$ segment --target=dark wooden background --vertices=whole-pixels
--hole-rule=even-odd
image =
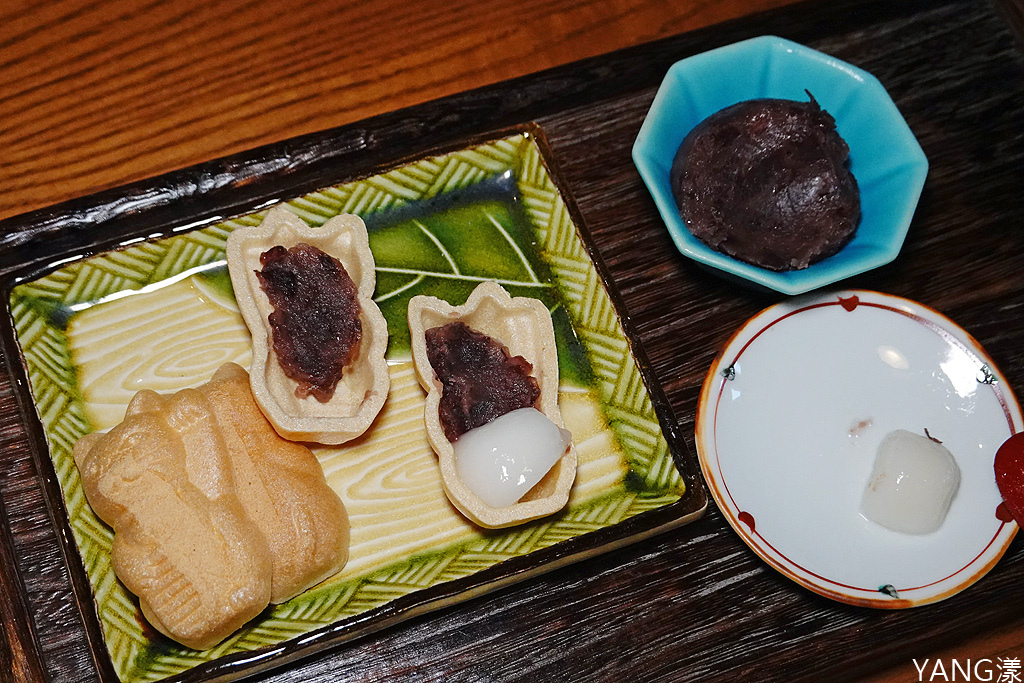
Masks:
[[[1024,56],[1005,20],[1022,17],[1020,4],[954,1],[807,3],[673,37],[663,37],[768,6],[742,2],[681,5],[668,17],[661,3],[506,4],[489,22],[452,25],[443,18],[472,14],[469,5],[430,10],[410,5],[382,20],[367,8],[346,10],[374,28],[355,41],[327,2],[275,11],[280,33],[260,22],[270,10],[257,3],[215,3],[193,12],[165,2],[37,3],[1,10],[0,88],[0,218],[0,271],[0,276],[56,254],[80,253],[153,228],[325,184],[469,135],[535,119],[545,129],[558,166],[624,298],[632,322],[690,446],[699,385],[719,346],[743,320],[781,297],[740,288],[694,266],[676,253],[628,156],[632,142],[666,66],[683,56],[767,32],[810,45],[870,70],[886,85],[930,158],[930,176],[904,250],[894,264],[844,283],[914,298],[951,316],[986,347],[1018,395],[1024,391]],[[934,606],[895,612],[846,607],[815,595],[782,578],[752,554],[711,506],[704,519],[674,532],[399,625],[258,677],[266,681],[403,679],[484,681],[597,680],[918,680],[911,657],[1024,657],[1024,627],[1020,607],[1024,562],[1019,538],[991,575],[958,596]],[[0,375],[0,523],[14,535],[0,534],[0,605],[7,647],[0,647],[0,673],[10,665],[16,679],[94,680],[94,666],[55,535],[62,530],[46,515],[27,439],[35,428],[18,417],[24,390]],[[487,82],[563,63],[562,40],[583,57],[626,46],[626,50],[487,87]],[[147,181],[138,179],[230,152],[238,155]],[[397,107],[473,86],[484,87],[401,111]],[[305,134],[302,138],[246,153],[247,147]],[[324,69],[344,53],[349,71]],[[412,80],[405,86],[381,85],[388,75]],[[402,50],[396,35],[416,41],[416,50]],[[267,161],[281,161],[284,170],[266,173]]]

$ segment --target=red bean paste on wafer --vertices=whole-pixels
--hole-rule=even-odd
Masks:
[[[274,310],[269,316],[274,351],[286,376],[297,382],[295,393],[298,398],[313,397],[322,403],[331,399],[346,367],[353,361],[358,352],[362,333],[357,287],[339,260],[314,246],[300,243],[288,249],[278,244],[259,256],[262,268],[256,275]]]
[[[471,429],[481,426],[511,411],[527,407],[534,407],[540,395],[538,381],[530,375],[534,366],[521,356],[512,357],[505,346],[498,341],[471,328],[460,320],[440,327],[429,329],[425,332],[428,360],[443,387],[439,411],[440,423],[447,439],[452,442]]]

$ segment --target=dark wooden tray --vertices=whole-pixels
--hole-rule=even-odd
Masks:
[[[984,345],[1018,394],[1024,383],[1024,255],[1020,194],[1024,184],[1024,60],[1007,26],[987,3],[947,1],[810,3],[665,40],[259,149],[0,222],[0,278],[74,254],[104,250],[130,237],[251,208],[266,197],[291,196],[350,177],[508,126],[536,120],[545,132],[564,180],[622,297],[626,312],[680,423],[670,428],[692,446],[693,420],[700,383],[717,350],[739,324],[780,296],[743,289],[699,269],[675,251],[629,158],[630,148],[662,75],[677,58],[768,32],[804,43],[873,72],[889,90],[928,155],[932,169],[903,253],[893,264],[844,283],[912,298],[951,316]],[[451,608],[389,627],[376,634],[259,675],[260,680],[419,678],[433,680],[657,680],[787,680],[855,677],[1015,619],[1024,560],[1018,540],[986,579],[948,601],[915,610],[884,612],[836,604],[790,583],[757,559],[714,510],[693,525]],[[0,557],[13,590],[4,593],[0,608],[17,669],[56,680],[95,680],[96,667],[59,536],[67,532],[43,502],[49,474],[37,465],[29,445],[39,427],[20,417],[32,412],[10,369],[20,360],[7,357],[0,373],[0,527]]]

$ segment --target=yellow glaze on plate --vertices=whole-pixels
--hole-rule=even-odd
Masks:
[[[207,381],[222,364],[230,362],[249,368],[251,353],[250,336],[240,316],[234,300],[205,284],[201,278],[189,277],[143,294],[117,298],[89,308],[73,318],[68,326],[68,344],[77,364],[79,387],[83,397],[84,412],[94,430],[101,431],[111,428],[124,418],[126,406],[139,389],[168,393],[187,387],[196,387]]]
[[[390,393],[371,431],[341,446],[312,446],[331,488],[344,500],[351,526],[350,561],[328,584],[354,580],[390,563],[476,538],[480,529],[456,510],[444,495],[439,469],[424,426],[424,396],[411,359],[390,362]],[[172,330],[179,320],[208,321],[198,325],[190,343],[201,349],[222,347],[226,352],[209,356],[218,359],[237,355],[239,365],[248,366],[248,334],[236,310],[200,278],[190,277],[153,291],[127,297],[87,309],[76,316],[69,342],[77,358],[89,359],[90,372],[82,377],[82,398],[89,414],[97,416],[96,429],[109,429],[124,417],[125,407],[140,384],[171,392],[205,383],[217,368],[205,365],[158,365],[144,372],[141,381],[125,382],[143,367],[139,359],[166,356],[166,336],[150,330]],[[578,462],[576,479],[570,494],[569,505],[582,505],[614,489],[629,471],[624,455],[591,391],[562,385],[557,403],[565,426],[573,433]],[[150,327],[132,324],[150,310],[163,312],[149,317]],[[99,347],[105,351],[94,358],[90,351]],[[100,334],[110,329],[121,330],[121,334]]]
[[[365,226],[358,216],[347,214],[334,217],[318,228],[311,228],[299,217],[282,207],[274,207],[259,226],[236,230],[228,237],[226,251],[230,275],[239,309],[252,335],[253,352],[250,376],[252,390],[258,404],[278,432],[287,439],[333,444],[344,443],[362,434],[370,427],[383,405],[388,393],[389,377],[384,357],[388,337],[386,321],[371,297],[375,286],[374,262]],[[332,398],[324,404],[312,397],[298,398],[295,394],[296,382],[285,375],[273,349],[268,316],[274,311],[255,274],[261,268],[260,255],[276,245],[290,248],[300,242],[316,247],[339,260],[357,287],[363,333],[356,357],[346,368]]]
[[[428,361],[425,336],[425,331],[457,320],[505,345],[511,356],[521,356],[531,363],[540,391],[537,408],[558,426],[564,427],[558,405],[558,362],[555,338],[550,313],[540,300],[524,297],[512,297],[496,282],[482,282],[472,293],[464,305],[456,307],[436,297],[420,295],[410,300],[408,311],[413,360],[420,383],[428,393],[424,411],[424,419],[430,444],[438,456],[439,467],[446,495],[459,510],[475,523],[488,528],[499,528],[520,524],[555,513],[566,505],[576,474],[577,450],[573,444],[542,480],[518,502],[510,506],[496,509],[485,503],[465,485],[456,472],[454,448],[444,434],[439,417],[441,385]]]

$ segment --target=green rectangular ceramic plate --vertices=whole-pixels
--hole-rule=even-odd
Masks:
[[[368,434],[342,447],[315,447],[329,482],[346,504],[351,524],[351,560],[342,573],[286,603],[273,607],[213,650],[197,653],[162,637],[143,621],[136,602],[114,575],[110,562],[112,531],[95,517],[84,497],[71,449],[78,437],[118,424],[133,393],[144,388],[168,392],[204,383],[223,362],[250,363],[250,337],[236,307],[224,259],[225,239],[234,228],[260,223],[264,214],[257,212],[170,237],[143,241],[77,261],[11,289],[10,306],[35,406],[44,429],[72,537],[88,578],[111,669],[124,681],[207,678],[236,674],[254,661],[271,666],[315,647],[353,637],[407,614],[435,608],[532,573],[642,538],[700,515],[704,492],[687,494],[678,459],[665,439],[649,390],[603,279],[553,178],[535,130],[529,128],[489,142],[411,163],[375,176],[341,184],[286,202],[286,206],[314,227],[340,213],[359,213],[367,225],[378,277],[375,298],[388,321],[391,390],[384,410]],[[568,507],[555,516],[520,527],[488,532],[470,524],[447,502],[423,427],[423,396],[412,367],[405,309],[411,296],[428,293],[458,305],[483,280],[496,280],[515,296],[537,297],[551,309],[558,338],[561,412],[580,453],[578,475]]]

